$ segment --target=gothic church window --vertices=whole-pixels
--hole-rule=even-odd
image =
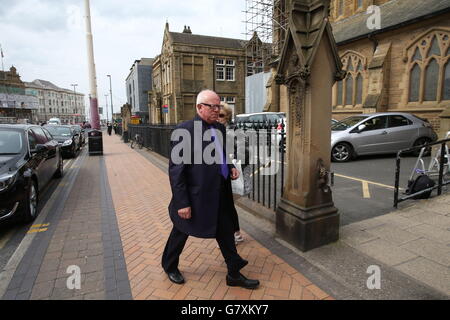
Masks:
[[[335,91],[337,99],[336,100],[335,105],[340,106],[346,105],[347,106],[355,106],[363,104],[364,78],[364,70],[365,62],[363,57],[356,53],[352,52],[348,52],[343,55],[341,59],[343,64],[343,69],[347,71],[347,75],[345,79],[336,83],[336,87]]]
[[[444,100],[450,100],[450,69],[449,65],[450,57],[450,48],[449,33],[444,30],[435,30],[429,32],[415,41],[405,50],[405,61],[407,61],[409,70],[408,77],[409,84],[407,97],[409,102],[413,103],[432,102],[438,103]]]

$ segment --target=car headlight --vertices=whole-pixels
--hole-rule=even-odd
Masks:
[[[68,146],[72,144],[72,140],[70,139],[68,140],[67,140],[62,143],[62,146]]]
[[[15,181],[17,176],[17,172],[14,173],[1,176],[0,177],[0,191],[3,191],[10,187]]]

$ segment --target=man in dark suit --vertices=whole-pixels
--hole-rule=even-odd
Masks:
[[[173,223],[173,227],[162,256],[162,266],[171,281],[178,284],[184,283],[184,278],[178,269],[179,257],[189,236],[204,238],[215,238],[223,255],[228,271],[225,282],[230,286],[239,286],[253,290],[259,286],[259,281],[248,279],[239,272],[248,262],[240,257],[237,251],[234,239],[234,229],[231,214],[234,205],[231,188],[231,180],[239,178],[239,171],[232,165],[227,163],[224,145],[225,127],[217,121],[220,109],[220,97],[214,92],[210,90],[204,90],[197,95],[196,116],[193,120],[184,122],[178,125],[172,136],[181,136],[180,141],[172,141],[172,148],[169,166],[169,175],[172,192],[172,199],[169,205],[169,214]]]

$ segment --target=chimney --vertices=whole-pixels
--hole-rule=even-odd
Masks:
[[[184,26],[183,34],[184,33],[192,34],[192,33],[189,26],[185,27],[187,26]]]

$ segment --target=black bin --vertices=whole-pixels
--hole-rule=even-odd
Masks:
[[[128,135],[128,131],[123,131],[123,139],[124,143],[128,143],[129,140]]]
[[[88,134],[88,145],[89,155],[93,154],[97,154],[102,155],[103,153],[103,147],[102,132],[99,130],[92,129],[94,130],[89,131]]]

